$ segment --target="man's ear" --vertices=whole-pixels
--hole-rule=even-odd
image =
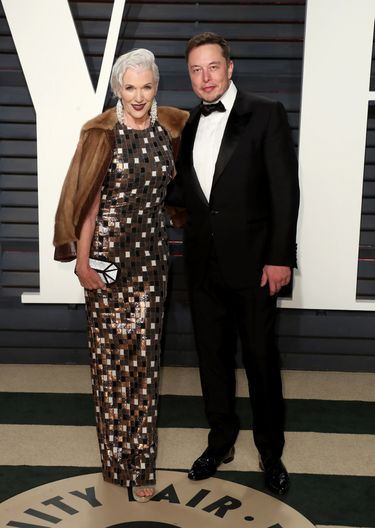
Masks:
[[[234,65],[233,61],[230,60],[228,64],[229,79],[231,79],[233,73]]]

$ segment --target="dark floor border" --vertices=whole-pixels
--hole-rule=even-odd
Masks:
[[[5,424],[95,426],[94,407],[91,394],[20,393],[0,392],[0,423]],[[287,414],[286,425],[286,431],[349,434],[375,434],[375,402],[286,399]],[[161,395],[160,400],[158,426],[165,428],[208,428],[204,412],[203,398],[198,396]],[[236,410],[240,418],[241,429],[252,429],[252,415],[248,398],[236,398]]]

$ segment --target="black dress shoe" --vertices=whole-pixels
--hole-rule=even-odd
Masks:
[[[289,488],[290,482],[288,472],[283,464],[280,459],[276,458],[277,459],[272,459],[260,460],[260,468],[264,471],[265,475],[265,484],[268,489],[273,493],[280,495],[285,495]]]
[[[216,456],[211,453],[208,447],[204,452],[198,459],[194,462],[192,467],[188,474],[188,478],[194,480],[201,480],[206,479],[212,476],[216,473],[217,467],[222,463],[226,464],[230,462],[234,459],[234,447],[230,447],[232,448],[223,456]]]

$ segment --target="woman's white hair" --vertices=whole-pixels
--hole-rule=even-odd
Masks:
[[[136,49],[120,56],[115,63],[112,70],[110,82],[113,93],[117,96],[122,87],[123,76],[128,69],[152,70],[156,85],[159,81],[159,70],[156,64],[154,55],[150,50],[140,48],[142,49]]]

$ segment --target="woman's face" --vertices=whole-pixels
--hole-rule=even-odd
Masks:
[[[127,125],[131,126],[144,125],[147,119],[150,108],[157,91],[157,85],[155,81],[153,73],[151,69],[138,69],[128,68],[123,76],[122,82],[122,86],[118,94],[121,98],[124,110],[124,120]]]

